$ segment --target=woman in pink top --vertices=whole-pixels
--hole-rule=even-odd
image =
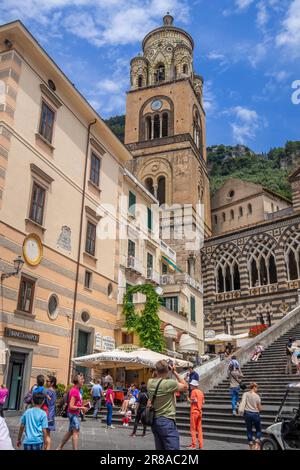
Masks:
[[[115,394],[113,390],[113,385],[109,383],[108,386],[105,397],[105,401],[107,410],[107,417],[106,421],[107,427],[108,428],[114,429],[114,426],[112,426],[112,417],[114,402]]]
[[[0,416],[3,417],[4,417],[4,415],[3,410],[6,399],[7,398],[9,394],[9,390],[6,388],[5,384],[2,384],[0,390]]]
[[[80,428],[80,422],[79,417],[81,409],[84,413],[88,410],[83,405],[82,398],[79,390],[83,387],[84,381],[84,377],[80,374],[76,374],[73,380],[74,387],[68,392],[68,405],[67,412],[69,419],[69,429],[60,445],[56,450],[62,450],[64,446],[68,441],[72,437],[73,450],[78,450],[78,443]]]

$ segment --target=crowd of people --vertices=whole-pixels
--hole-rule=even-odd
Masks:
[[[119,412],[122,416],[123,427],[127,427],[134,418],[131,436],[135,438],[139,424],[143,428],[142,436],[146,435],[147,424],[145,417],[147,408],[154,410],[154,418],[151,424],[156,450],[180,450],[180,438],[176,423],[176,402],[183,393],[190,405],[190,426],[191,442],[188,449],[203,448],[202,418],[204,401],[204,395],[199,388],[199,374],[192,366],[183,378],[178,374],[172,361],[159,361],[148,383],[142,382],[139,387],[132,383],[125,392]],[[16,445],[18,449],[23,445],[24,450],[51,450],[51,435],[56,429],[55,417],[57,410],[57,377],[38,375],[35,384],[24,397],[25,411],[22,416]],[[102,403],[106,406],[106,429],[114,429],[112,421],[117,391],[124,392],[124,387],[119,382],[114,389],[113,377],[107,372],[103,377],[95,381],[90,391],[90,401],[83,400],[84,376],[80,373],[74,374],[72,387],[65,393],[61,407],[61,415],[67,417],[69,421],[68,430],[57,449],[61,451],[71,438],[74,451],[78,449],[81,421],[89,410],[93,408],[93,418],[97,421]],[[243,382],[244,376],[236,356],[231,354],[228,369],[232,414],[242,416],[245,420],[249,450],[260,450],[262,434],[260,413],[262,408],[257,383],[252,382],[248,388]],[[0,449],[13,449],[3,410],[9,394],[8,388],[3,383],[0,389]],[[300,376],[300,345],[292,336],[286,344],[286,374],[292,374],[292,365],[296,365],[296,374]],[[257,344],[251,356],[252,361],[258,361],[265,351],[262,345]],[[240,391],[244,392],[240,398]],[[22,443],[24,432],[25,437]]]

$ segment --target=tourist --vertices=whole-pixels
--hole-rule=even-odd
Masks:
[[[240,386],[241,382],[240,380],[243,376],[242,372],[241,372],[239,363],[237,362],[232,361],[229,365],[228,372],[228,376],[230,383],[231,404],[232,406],[232,414],[235,415],[237,414],[237,407],[239,396]]]
[[[32,394],[39,393],[45,394],[45,379],[44,375],[38,375],[36,384],[32,387]]]
[[[257,362],[260,357],[261,357],[262,353],[264,350],[263,346],[259,344],[257,344],[254,351],[251,359],[252,361],[256,361]]]
[[[109,383],[111,386],[113,383],[113,379],[109,373],[109,369],[108,371],[107,369],[106,374],[104,378],[104,386],[108,387]]]
[[[261,420],[260,416],[261,408],[261,399],[257,392],[258,392],[258,385],[254,382],[250,384],[250,391],[245,392],[242,398],[239,410],[239,414],[243,414],[246,423],[247,433],[248,442],[250,450],[260,450],[260,444],[262,435],[261,426]],[[255,428],[256,434],[256,438],[255,443],[253,437],[253,425]]]
[[[85,412],[88,410],[83,405],[82,397],[80,391],[84,383],[84,377],[80,374],[76,374],[73,379],[73,386],[68,393],[68,406],[67,410],[69,421],[69,428],[57,450],[62,450],[65,445],[72,436],[72,442],[73,450],[78,450],[78,442],[80,430],[80,423],[79,419],[80,411]]]
[[[191,393],[190,400],[191,404],[190,417],[190,430],[192,439],[192,443],[187,447],[190,449],[196,449],[197,436],[198,435],[199,450],[203,448],[203,443],[202,420],[202,409],[204,402],[204,396],[203,392],[199,388],[199,381],[194,380],[190,383],[191,389]]]
[[[113,390],[113,385],[109,381],[107,390],[105,396],[105,402],[107,410],[106,427],[107,428],[114,429],[114,427],[112,424],[112,418],[114,403],[115,394]]]
[[[132,414],[131,410],[128,410],[122,420],[123,425],[124,427],[128,427],[130,422],[132,418]]]
[[[296,375],[300,375],[300,348],[298,344],[298,341],[295,340],[292,345],[291,347],[292,355],[292,362],[296,367]]]
[[[136,436],[136,432],[139,424],[141,420],[142,415],[147,405],[149,397],[148,395],[147,388],[145,383],[141,384],[141,389],[138,398],[138,404],[136,412],[136,416],[134,424],[134,428],[132,433],[131,436],[134,437]],[[143,425],[143,438],[146,434],[146,427],[147,426]]]
[[[293,353],[291,348],[295,340],[295,338],[290,337],[286,345],[286,365],[285,374],[287,375],[291,375],[292,373],[292,355]]]
[[[46,431],[47,435],[47,441],[46,450],[51,450],[51,437],[50,433],[56,430],[55,424],[56,402],[57,394],[56,396],[57,381],[56,377],[52,376],[48,376],[46,382],[47,386],[46,395],[46,402],[48,410],[48,427]]]
[[[155,413],[152,429],[154,436],[156,450],[180,450],[180,445],[179,434],[177,429],[175,420],[176,416],[176,408],[175,393],[178,391],[188,391],[188,384],[180,377],[176,371],[175,366],[169,366],[167,362],[163,360],[157,362],[156,366],[157,378],[151,378],[148,382],[148,390],[150,402],[153,406]],[[176,380],[167,378],[169,371],[171,369]]]
[[[43,450],[47,448],[47,434],[48,422],[46,413],[42,410],[42,406],[45,400],[45,395],[42,393],[34,393],[32,400],[33,406],[25,411],[21,419],[21,423],[18,436],[17,443],[17,448],[21,448],[22,438],[23,433],[25,430],[25,438],[23,444],[25,450],[35,451],[38,450]]]
[[[195,370],[193,366],[191,366],[190,368],[189,366],[189,371],[186,375],[185,380],[188,381],[189,387],[189,397],[191,393],[191,385],[190,385],[193,380],[198,381],[199,381],[199,375]]]
[[[11,439],[8,427],[4,418],[2,417],[0,417],[0,451],[5,450],[14,450]]]
[[[119,412],[121,414],[125,415],[128,409],[128,406],[134,406],[137,400],[137,399],[139,392],[138,388],[134,385],[136,384],[131,384],[127,392],[127,396],[125,400],[123,401],[121,409]],[[131,399],[131,404],[130,402]],[[134,401],[133,399],[134,397]]]
[[[101,381],[100,379],[96,381],[96,385],[95,383],[92,388],[91,393],[93,400],[93,405],[94,409],[93,418],[97,420],[99,408],[101,408],[101,403],[102,399],[103,389],[101,385]]]
[[[4,414],[3,410],[4,408],[5,402],[9,394],[9,391],[5,385],[6,384],[2,384],[0,388],[0,417],[4,418]]]
[[[233,367],[231,368],[236,369],[240,371],[241,372],[240,364],[239,363],[236,356],[234,355],[233,355],[229,364],[229,367]]]

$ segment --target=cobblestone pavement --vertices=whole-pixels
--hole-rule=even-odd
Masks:
[[[130,437],[131,429],[119,427],[112,429],[106,430],[104,424],[99,421],[94,421],[89,419],[82,423],[79,441],[79,449],[84,450],[155,450],[153,435],[149,430],[144,438],[141,436],[141,428],[135,438]],[[246,450],[247,446],[242,444],[214,441],[204,439],[204,450]],[[68,419],[57,418],[57,431],[52,434],[52,449],[56,449],[68,427]],[[14,447],[16,443],[20,417],[7,417],[6,419],[10,432]],[[184,435],[181,439],[181,449],[184,450],[186,446],[190,444],[190,438]],[[65,447],[66,450],[71,448],[71,441]]]

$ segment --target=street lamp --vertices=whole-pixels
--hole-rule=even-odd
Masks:
[[[6,273],[2,273],[1,276],[1,282],[5,279],[6,279],[12,276],[18,275],[18,274],[21,270],[24,264],[24,261],[21,256],[17,256],[19,257],[15,259],[13,263],[14,265],[14,271],[12,272]]]

